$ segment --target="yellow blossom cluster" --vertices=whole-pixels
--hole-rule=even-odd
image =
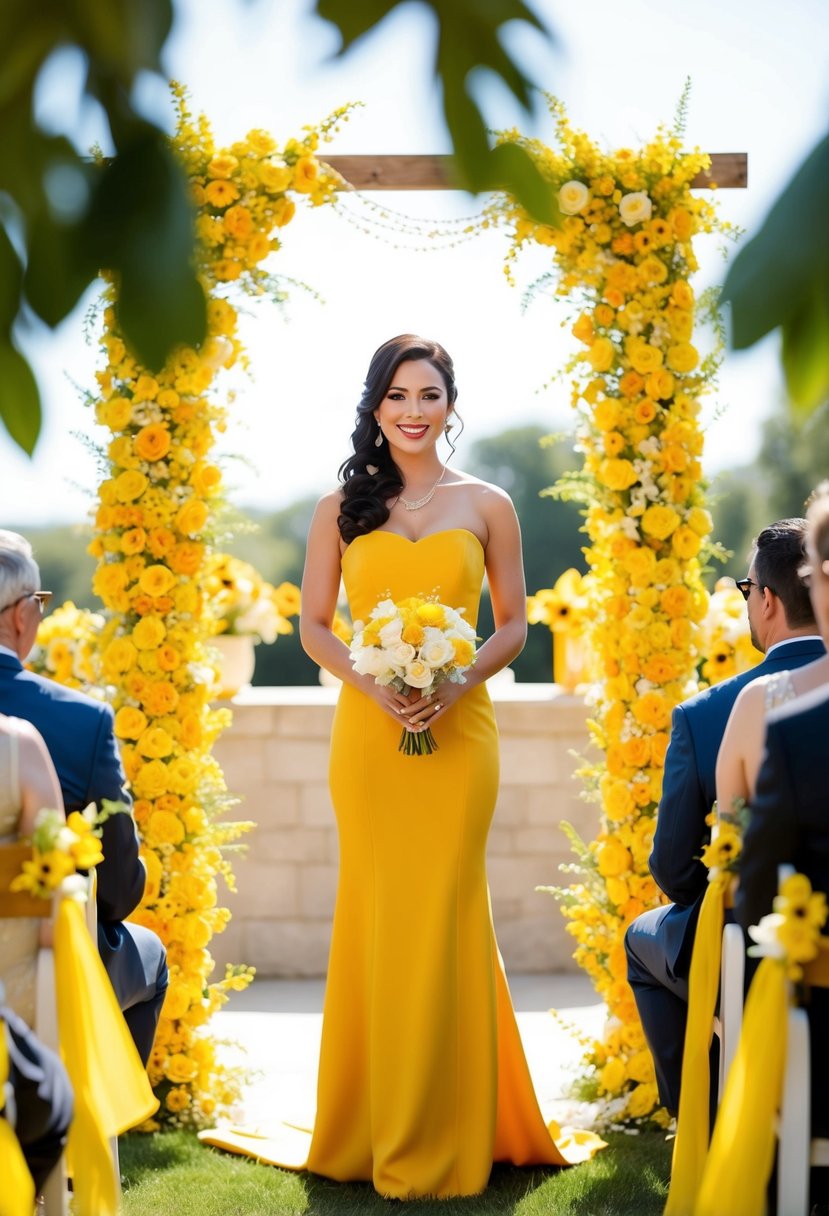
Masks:
[[[343,113],[281,147],[264,131],[254,131],[228,149],[216,148],[207,121],[191,119],[183,90],[176,86],[180,121],[172,143],[189,176],[198,212],[198,269],[208,297],[208,337],[200,349],[178,347],[160,370],[139,367],[117,328],[117,284],[109,283],[101,343],[107,364],[97,375],[96,420],[109,430],[107,475],[100,486],[91,551],[98,560],[93,587],[106,606],[108,619],[99,639],[102,678],[114,690],[115,728],[131,788],[148,876],[144,900],[132,919],[158,933],[167,948],[171,979],[149,1065],[150,1078],[161,1101],[161,1121],[191,1127],[213,1119],[235,1099],[238,1079],[218,1062],[216,1046],[205,1029],[213,1011],[253,977],[249,967],[229,967],[223,980],[207,981],[214,965],[208,948],[212,936],[226,928],[231,913],[219,905],[218,876],[234,889],[226,848],[252,824],[221,822],[230,802],[220,767],[211,755],[211,745],[230,720],[230,710],[210,706],[215,677],[209,640],[227,624],[209,592],[217,567],[212,548],[215,518],[222,501],[222,473],[211,455],[217,433],[225,427],[225,411],[213,395],[214,379],[243,355],[236,333],[237,312],[226,293],[240,289],[256,295],[270,287],[263,261],[280,245],[274,234],[292,220],[297,200],[319,205],[331,199],[339,181],[314,155],[319,140]],[[295,587],[279,589],[279,626],[295,607]]]
[[[26,667],[30,670],[100,699],[103,695],[98,648],[98,638],[105,624],[103,615],[79,608],[69,600],[44,618],[39,626],[35,645],[26,660]]]
[[[712,522],[704,502],[699,398],[712,386],[719,349],[703,358],[694,342],[696,297],[688,279],[697,266],[691,241],[698,232],[725,231],[711,203],[691,193],[691,182],[709,163],[704,153],[683,151],[679,135],[661,129],[643,149],[603,152],[587,135],[572,128],[561,107],[554,105],[559,147],[555,151],[534,140],[521,139],[556,193],[563,220],[560,227],[537,225],[509,196],[495,198],[487,218],[509,230],[508,275],[521,248],[534,241],[550,248],[557,292],[572,301],[572,331],[582,348],[569,363],[584,469],[566,480],[561,492],[585,503],[588,572],[584,581],[584,637],[593,670],[591,737],[603,754],[600,763],[586,763],[579,772],[600,805],[599,835],[587,845],[575,839],[577,882],[560,893],[578,961],[608,1005],[610,1030],[588,1053],[594,1097],[604,1099],[608,1117],[629,1120],[661,1119],[653,1070],[627,980],[623,936],[632,919],[663,899],[648,870],[673,706],[695,691],[701,626],[709,606],[701,571]]]
[[[730,579],[723,578],[718,580],[710,597],[708,611],[702,624],[701,633],[698,645],[701,657],[700,676],[705,683],[714,684],[748,670],[760,662],[764,655],[753,646],[747,619],[745,602],[741,593]]]
[[[216,553],[208,560],[206,574],[206,587],[213,611],[217,618],[218,632],[230,635],[249,635],[272,644],[278,635],[292,634],[294,628],[288,618],[299,613],[301,604],[299,587],[285,581],[276,588],[267,582],[251,564],[226,553]]]

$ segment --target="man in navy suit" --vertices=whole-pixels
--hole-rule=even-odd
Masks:
[[[131,807],[113,728],[113,712],[108,705],[25,670],[22,662],[33,647],[43,609],[39,570],[27,540],[15,533],[0,530],[0,712],[31,721],[42,735],[57,771],[67,813],[103,799],[118,800]],[[142,926],[122,923],[142,899],[146,878],[132,814],[112,815],[103,826],[102,848],[105,856],[97,871],[98,944],[101,956],[141,1058],[147,1063],[168,981],[166,953],[158,936]]]
[[[628,973],[644,1032],[654,1060],[661,1103],[674,1115],[678,1110],[682,1057],[687,1015],[688,973],[699,910],[708,876],[699,857],[711,834],[705,822],[716,798],[715,772],[717,756],[730,712],[740,690],[757,677],[802,666],[821,657],[825,652],[815,624],[808,593],[797,573],[804,560],[805,520],[781,520],[762,531],[756,540],[747,578],[738,583],[745,598],[752,641],[766,656],[758,666],[700,693],[675,708],[652,853],[649,862],[652,875],[672,903],[642,914],[630,925],[625,938]]]

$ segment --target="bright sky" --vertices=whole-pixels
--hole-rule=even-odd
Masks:
[[[508,288],[501,273],[502,239],[495,234],[437,252],[401,250],[376,242],[325,208],[302,214],[284,231],[285,247],[272,261],[274,270],[303,281],[324,297],[321,304],[297,290],[285,314],[263,301],[244,322],[255,379],[239,381],[225,450],[235,457],[227,471],[236,503],[271,510],[334,485],[338,466],[348,454],[355,407],[370,357],[380,342],[402,331],[421,332],[444,343],[455,361],[465,426],[456,462],[475,439],[529,421],[562,431],[571,421],[565,383],[537,392],[563,362],[574,341],[562,327],[563,309],[547,298],[521,313],[521,291]],[[709,151],[748,151],[750,189],[720,193],[722,215],[752,232],[793,169],[826,128],[829,99],[825,0],[794,0],[784,11],[771,0],[594,0],[590,5],[534,0],[560,36],[557,49],[521,35],[535,81],[564,100],[575,123],[616,147],[646,139],[661,120],[670,121],[686,75],[694,80],[686,140]],[[349,99],[366,103],[330,146],[330,154],[447,151],[431,72],[433,29],[421,4],[406,4],[342,64],[330,61],[337,41],[330,27],[310,14],[307,0],[177,0],[177,22],[165,59],[170,75],[188,84],[194,108],[210,116],[219,143],[229,143],[253,127],[266,127],[281,142]],[[79,392],[92,386],[98,351],[83,340],[83,319],[94,292],[54,334],[31,335],[25,340],[43,388],[46,422],[33,462],[21,456],[0,431],[0,525],[84,521],[97,479],[96,462],[78,433],[101,439]],[[781,394],[775,339],[754,351],[726,357],[718,400],[708,402],[707,472],[753,459],[762,421]],[[103,137],[92,113],[77,113],[77,65],[63,55],[42,86],[39,111],[86,146]],[[441,193],[371,196],[404,212],[435,218],[471,214],[478,204],[463,194]],[[520,122],[528,133],[550,138],[552,126],[542,107],[534,124],[522,119],[508,96],[492,86],[486,97],[487,119],[496,129]],[[699,288],[722,279],[723,265],[713,242],[700,248]],[[146,104],[170,123],[173,116],[165,91],[150,84]],[[529,259],[519,271],[526,286],[545,266]]]

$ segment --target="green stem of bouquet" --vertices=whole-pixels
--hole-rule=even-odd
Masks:
[[[398,750],[407,755],[430,755],[439,749],[430,728],[426,727],[426,731],[418,732],[411,731],[406,728],[403,729]]]

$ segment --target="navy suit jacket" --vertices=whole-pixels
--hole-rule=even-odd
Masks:
[[[740,881],[735,902],[735,914],[745,930],[771,911],[778,884],[777,865],[788,862],[809,878],[814,889],[829,895],[829,781],[827,777],[827,751],[829,747],[829,688],[823,686],[768,714],[766,743],[740,860]]]
[[[671,738],[666,756],[662,794],[650,863],[652,876],[674,905],[661,924],[668,965],[676,976],[687,973],[699,909],[707,882],[707,870],[699,859],[711,833],[705,821],[716,799],[716,760],[730,712],[741,689],[758,677],[803,666],[820,658],[826,652],[819,639],[796,639],[782,643],[756,667],[699,693],[674,709]]]
[[[108,705],[25,670],[17,658],[0,651],[0,712],[27,720],[38,729],[52,758],[62,790],[66,811],[81,810],[92,800],[100,805],[102,799],[120,800],[131,806],[113,728],[113,712]],[[104,824],[102,842],[104,860],[98,867],[97,903],[99,922],[121,922],[136,908],[143,895],[146,873],[139,856],[137,834],[131,814],[115,814]]]

